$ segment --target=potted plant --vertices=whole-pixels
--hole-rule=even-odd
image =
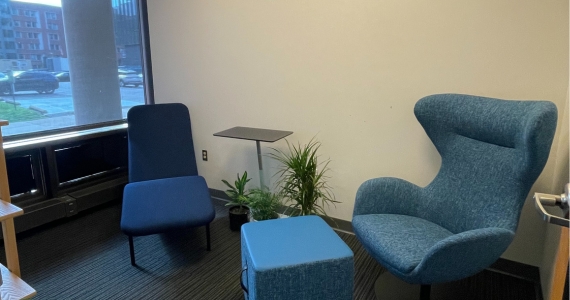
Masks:
[[[275,194],[267,190],[263,189],[256,189],[251,191],[249,198],[249,205],[251,216],[254,221],[260,221],[274,219],[280,218],[277,212],[281,205],[281,197],[277,194]]]
[[[331,161],[327,159],[319,163],[317,152],[321,144],[313,139],[306,145],[292,145],[286,140],[288,147],[288,151],[283,151],[278,149],[272,148],[273,152],[268,155],[282,164],[276,175],[280,178],[277,183],[281,190],[280,194],[291,202],[290,206],[293,210],[291,216],[318,215],[328,216],[324,208],[330,204],[339,203],[335,199],[331,189],[327,182],[328,176],[325,175],[329,170],[328,165]]]
[[[237,179],[235,182],[234,186],[230,185],[225,179],[221,181],[230,188],[225,192],[231,200],[226,206],[231,206],[229,210],[230,228],[233,231],[239,231],[242,225],[248,222],[249,209],[246,205],[248,204],[249,197],[249,192],[245,188],[246,184],[252,179],[247,178],[247,172],[245,172],[241,178],[237,173]]]

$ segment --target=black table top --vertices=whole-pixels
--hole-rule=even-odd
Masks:
[[[215,136],[240,139],[251,140],[266,142],[272,143],[292,134],[293,132],[289,131],[285,131],[264,129],[257,128],[243,127],[235,127],[213,134]]]

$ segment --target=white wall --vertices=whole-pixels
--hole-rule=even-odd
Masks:
[[[315,134],[323,144],[321,154],[332,159],[331,184],[341,204],[327,210],[333,217],[351,220],[355,192],[361,183],[370,178],[385,176],[401,177],[422,186],[431,182],[440,165],[440,157],[413,115],[414,104],[420,97],[436,93],[463,93],[508,99],[551,100],[560,106],[564,102],[568,85],[568,0],[539,1],[517,0],[498,1],[486,0],[459,1],[449,0],[419,1],[385,0],[240,1],[150,0],[149,4],[151,40],[156,98],[157,103],[182,102],[190,108],[197,156],[203,148],[209,151],[209,162],[204,162],[198,157],[198,168],[211,188],[224,189],[220,179],[233,179],[238,171],[256,174],[255,143],[211,136],[215,132],[235,126],[247,126],[295,131],[290,141],[306,143]],[[525,207],[516,240],[504,257],[535,265],[540,265],[545,229],[529,201]],[[282,141],[272,146],[283,147]]]

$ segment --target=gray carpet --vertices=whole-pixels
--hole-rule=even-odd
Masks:
[[[120,204],[116,203],[79,216],[19,235],[18,241],[23,278],[38,291],[37,299],[244,299],[239,283],[239,276],[241,269],[240,246],[240,233],[229,231],[229,222],[226,209],[216,205],[216,220],[211,224],[212,252],[206,252],[205,228],[197,228],[178,233],[140,237],[134,239],[138,268],[130,266],[128,240],[119,230]],[[381,267],[365,253],[354,236],[347,234],[340,234],[355,252],[357,263],[357,279],[360,283],[356,289],[356,299],[372,299],[374,282],[381,271]]]
[[[216,205],[217,217],[211,226],[212,242],[212,252],[206,252],[205,228],[198,228],[178,233],[134,238],[138,268],[130,265],[127,237],[120,232],[120,203],[113,203],[79,215],[18,235],[18,241],[23,278],[38,291],[37,299],[244,299],[239,284],[239,275],[241,270],[240,247],[240,233],[229,231],[229,222],[225,207]],[[449,299],[535,299],[524,297],[533,289],[532,285],[500,274],[485,271],[471,278],[450,285],[450,289],[458,292]],[[355,253],[355,299],[374,299],[374,282],[384,269],[368,255],[353,235],[338,233]]]

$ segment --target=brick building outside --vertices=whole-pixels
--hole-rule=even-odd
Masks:
[[[47,61],[51,58],[59,57],[63,58],[67,57],[63,20],[61,7],[41,4],[11,1],[11,8],[13,31],[18,59],[31,60],[33,69],[42,69],[47,68]]]
[[[13,24],[11,16],[11,1],[7,0],[0,0],[0,59],[17,59],[17,54],[14,34],[13,29]]]

